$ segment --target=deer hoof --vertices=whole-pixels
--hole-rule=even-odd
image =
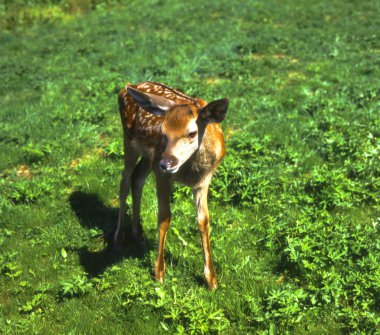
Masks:
[[[165,274],[165,264],[157,264],[155,267],[155,279],[161,283],[163,283]]]
[[[215,283],[209,284],[208,285],[209,290],[212,290],[210,291],[215,290],[218,288],[218,285],[216,281]]]
[[[155,279],[162,284],[164,280],[164,273],[160,272],[157,274],[155,274]]]
[[[207,283],[209,290],[214,290],[218,288],[218,284],[216,278],[214,278],[209,282],[207,282]]]

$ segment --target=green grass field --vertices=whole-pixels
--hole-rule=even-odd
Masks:
[[[380,334],[380,3],[376,1],[257,1],[120,1],[31,1],[19,0],[0,3],[0,334]],[[211,220],[211,242],[220,289],[208,292],[203,279],[202,249],[190,190],[177,184],[173,194],[173,219],[166,246],[167,276],[162,286],[152,278],[157,239],[154,179],[150,176],[144,190],[142,212],[147,248],[141,251],[128,239],[122,256],[115,254],[110,243],[117,221],[119,184],[122,168],[122,134],[117,105],[117,95],[127,82],[135,83],[149,80],[158,81],[209,101],[225,97],[230,98],[230,107],[223,125],[228,154],[213,179],[209,197]]]

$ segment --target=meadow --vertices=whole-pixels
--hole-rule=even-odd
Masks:
[[[0,334],[316,334],[380,334],[380,1],[360,1],[223,0],[182,2],[176,1],[56,0],[36,1],[2,1],[0,10]],[[146,248],[141,250],[128,237],[122,254],[113,252],[112,237],[117,224],[119,182],[122,170],[122,131],[117,105],[117,95],[127,82],[136,83],[149,80],[161,82],[208,101],[228,96],[230,105],[223,127],[228,153],[214,177],[210,188],[211,245],[220,288],[211,292],[204,284],[202,249],[190,190],[180,185],[175,186],[172,197],[173,218],[166,245],[167,273],[164,284],[157,283],[152,276],[157,240],[157,204],[153,176],[149,177],[143,193],[142,216]]]

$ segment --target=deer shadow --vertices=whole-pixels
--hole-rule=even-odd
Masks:
[[[146,259],[145,255],[150,251],[153,242],[146,239],[144,248],[137,244],[130,238],[131,219],[127,214],[126,219],[126,237],[122,251],[115,251],[113,240],[113,235],[115,230],[118,217],[118,209],[105,206],[104,204],[96,194],[78,191],[74,191],[69,198],[69,202],[72,209],[78,218],[82,227],[89,229],[97,228],[103,232],[100,238],[104,240],[105,247],[99,251],[92,251],[87,247],[73,248],[78,254],[81,265],[90,277],[95,277],[100,275],[110,266],[120,261],[125,258],[133,258]],[[145,265],[150,266],[150,264]]]

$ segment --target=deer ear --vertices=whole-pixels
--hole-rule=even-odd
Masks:
[[[175,104],[175,102],[154,94],[146,93],[140,91],[131,87],[127,88],[128,93],[132,96],[137,104],[145,110],[153,114],[158,115],[165,115],[167,111],[171,109]]]
[[[219,99],[221,100],[216,100],[211,102],[201,109],[199,116],[203,119],[209,123],[219,123],[223,121],[225,117],[227,110],[229,101],[227,100],[229,99]]]

